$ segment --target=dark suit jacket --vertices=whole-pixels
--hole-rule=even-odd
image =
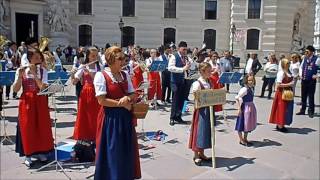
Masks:
[[[255,76],[256,74],[262,67],[262,66],[258,59],[254,59],[252,63],[252,65],[251,69],[254,74]]]

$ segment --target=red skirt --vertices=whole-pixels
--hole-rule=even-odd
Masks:
[[[53,139],[51,127],[51,122],[48,105],[48,100],[47,96],[38,96],[36,92],[24,92],[20,98],[19,107],[19,123],[24,154],[27,156],[37,153],[51,151],[53,148]]]
[[[293,107],[293,101],[286,101],[282,100],[282,92],[279,90],[277,90],[275,94],[275,95],[272,106],[271,113],[269,118],[269,122],[273,124],[282,125],[280,126],[289,125],[292,123]]]
[[[78,112],[74,130],[73,138],[77,140],[85,140],[94,141],[96,136],[97,126],[97,117],[99,112],[100,106],[95,95],[94,85],[84,85],[82,89],[80,95],[78,105]]]
[[[144,81],[143,76],[143,72],[141,71],[136,72],[135,70],[135,74],[132,76],[132,80],[133,88],[136,89],[137,89],[141,83],[142,82]]]
[[[214,74],[210,76],[210,80],[212,85],[213,85],[213,89],[219,89],[223,88],[223,85],[217,81],[219,81],[219,77],[218,74]],[[222,111],[223,109],[222,105],[215,105],[214,107],[214,111],[217,112]]]

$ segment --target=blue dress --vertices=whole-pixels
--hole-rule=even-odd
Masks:
[[[97,151],[96,166],[94,178],[96,180],[129,180],[141,177],[140,166],[137,143],[137,136],[132,121],[133,117],[130,111],[122,107],[104,107],[98,118]],[[106,79],[108,92],[107,98],[118,99],[122,97],[127,93],[123,92],[128,88],[127,82],[113,83],[112,81],[104,71],[103,73]]]

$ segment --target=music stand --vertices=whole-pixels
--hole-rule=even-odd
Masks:
[[[226,84],[230,84],[231,83],[231,79],[233,75],[233,72],[224,72],[220,75],[219,79],[219,83]]]
[[[15,75],[15,71],[4,71],[0,72],[0,85],[3,86],[12,85],[14,81]],[[3,108],[2,111],[3,114],[0,115],[1,116],[0,120],[4,122],[3,123],[4,132],[2,136],[2,140],[1,140],[0,144],[4,144],[5,140],[6,141],[12,144],[15,144],[8,135],[7,132],[7,125],[8,125],[6,121],[5,114],[5,108]],[[0,97],[1,98],[3,98],[3,96]],[[2,104],[1,105],[2,107]]]
[[[57,119],[57,108],[56,106],[54,94],[55,94],[62,91],[64,87],[63,83],[61,82],[60,78],[50,85],[45,89],[38,93],[37,95],[51,95],[51,101],[54,108],[54,128],[55,132],[54,137],[54,145],[55,157],[54,161],[51,162],[45,165],[34,171],[34,172],[38,172],[47,167],[49,167],[55,164],[56,166],[56,171],[58,171],[58,167],[59,165],[60,169],[64,174],[67,178],[71,180],[71,179],[66,173],[58,159],[57,154],[57,138],[56,134],[57,130],[56,131],[57,125],[56,123]],[[31,173],[33,173],[32,171]]]
[[[148,82],[142,82],[138,85],[140,86],[135,90],[138,91],[143,91],[143,94],[139,96],[141,96],[141,101],[143,101],[147,102],[146,99],[146,95],[145,91],[146,92],[145,90],[149,90],[148,89],[150,85]],[[143,137],[143,141],[145,139],[150,140],[146,135],[144,128],[144,121],[145,120],[141,119],[142,120],[141,129],[143,135],[142,139]]]
[[[165,61],[153,61],[151,65],[150,66],[150,72],[154,72],[154,71],[158,72],[165,71],[168,65],[169,64]]]

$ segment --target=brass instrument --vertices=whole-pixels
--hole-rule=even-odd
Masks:
[[[5,36],[1,35],[0,36],[0,57],[1,55],[0,59],[2,59],[4,54],[4,48],[7,43],[10,42]]]
[[[49,51],[44,51],[45,49],[48,45],[50,41],[50,39],[46,37],[41,37],[40,40],[39,45],[39,49],[42,54],[43,54],[46,68],[49,70],[54,71],[55,69],[55,59],[51,52]]]

